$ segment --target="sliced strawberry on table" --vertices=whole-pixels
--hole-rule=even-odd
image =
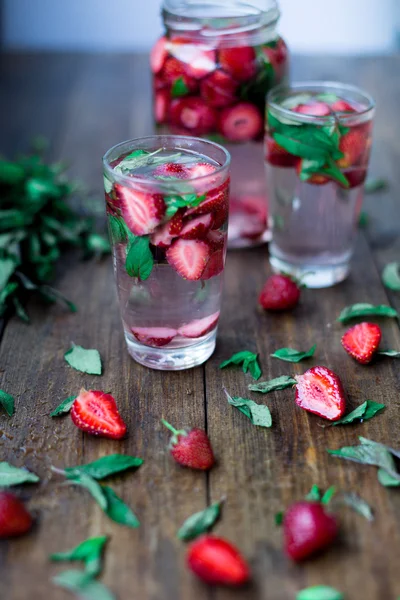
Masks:
[[[323,550],[332,544],[336,539],[338,532],[338,528],[336,520],[334,516],[328,513],[322,504],[318,502],[301,501],[294,504],[285,512],[283,523],[284,544],[286,554],[295,561],[301,561]]]
[[[168,54],[167,48],[168,42],[167,37],[163,36],[156,42],[151,51],[150,56],[150,63],[152,72],[156,74],[160,72],[163,67]]]
[[[357,163],[365,150],[368,140],[367,130],[362,126],[356,126],[349,129],[351,130],[341,137],[339,144],[339,150],[344,153],[343,157],[336,161],[339,167],[345,169],[350,167]]]
[[[314,116],[326,116],[332,114],[332,110],[327,103],[318,101],[313,101],[306,104],[300,104],[292,109],[295,112],[302,114]]]
[[[338,420],[343,416],[346,406],[345,396],[342,384],[338,376],[328,368],[324,366],[315,366],[306,371],[303,375],[295,376],[296,382],[296,392],[295,401],[299,407],[332,421]]]
[[[115,191],[119,202],[122,215],[129,229],[136,235],[145,235],[153,232],[156,227],[160,224],[164,216],[166,208],[162,195],[144,192],[119,184],[115,184]]]
[[[31,529],[33,521],[30,514],[18,497],[11,493],[6,491],[0,491],[0,539],[15,537],[20,536],[26,533]]]
[[[207,280],[213,277],[219,275],[223,271],[225,262],[225,251],[222,249],[216,249],[211,255],[207,263],[202,275],[202,280]]]
[[[274,139],[268,137],[266,143],[266,160],[271,164],[278,167],[288,167],[292,168],[297,165],[298,159],[299,158],[289,153],[283,148],[276,143]]]
[[[154,112],[155,120],[157,124],[165,123],[167,121],[169,104],[170,100],[170,95],[169,91],[164,89],[160,89],[155,92],[154,99]]]
[[[177,334],[177,330],[172,328],[164,327],[132,327],[131,330],[134,335],[142,344],[154,347],[161,347],[166,345],[170,343],[174,338]]]
[[[203,336],[207,334],[213,330],[216,326],[220,315],[220,311],[203,318],[194,320],[186,324],[179,328],[178,333],[184,337],[189,338],[198,338]]]
[[[205,237],[210,229],[213,223],[213,215],[210,213],[206,213],[208,214],[201,215],[190,220],[185,222],[179,235],[183,239],[191,240],[194,239],[200,239]]]
[[[210,441],[205,431],[198,428],[190,428],[177,430],[162,418],[161,422],[173,433],[169,443],[169,450],[171,455],[177,463],[182,466],[191,468],[197,470],[209,470],[214,466],[215,460]]]
[[[223,109],[220,115],[219,128],[220,132],[227,140],[234,141],[244,141],[253,139],[259,136],[263,128],[263,118],[258,108],[249,102],[241,102],[233,106]]]
[[[207,534],[200,537],[189,545],[187,553],[187,563],[191,571],[204,582],[211,585],[224,585],[237,587],[246,583],[250,577],[250,571],[248,565],[235,546],[226,540],[222,538]]]
[[[153,172],[153,176],[164,176],[168,177],[168,176],[181,179],[187,179],[190,175],[186,165],[178,163],[167,163],[169,162],[156,166]]]
[[[217,114],[215,109],[210,106],[200,97],[190,97],[186,98],[182,98],[180,104],[172,108],[171,117],[176,124],[183,127],[189,131],[200,135],[211,131],[216,128],[217,120]]]
[[[296,282],[289,276],[282,274],[274,274],[269,277],[263,287],[259,296],[259,304],[266,310],[280,311],[293,309],[298,304],[300,297],[300,289]]]
[[[211,254],[210,244],[203,240],[190,240],[178,239],[172,242],[166,253],[166,256],[169,264],[184,278],[190,280],[198,280],[200,279]]]
[[[256,56],[254,48],[249,46],[236,46],[238,47],[226,48],[221,48],[219,51],[219,61],[223,69],[239,82],[245,82],[252,78],[256,74],[257,70]]]
[[[74,424],[80,429],[90,434],[115,439],[122,439],[126,434],[127,428],[119,413],[115,400],[112,395],[102,392],[104,391],[86,390],[83,387],[74,402],[71,409],[71,418]]]
[[[236,98],[236,92],[238,84],[229,74],[217,69],[203,80],[200,85],[200,91],[201,95],[208,104],[215,107],[224,107],[233,104]]]
[[[177,79],[181,79],[190,92],[195,92],[198,88],[198,84],[196,80],[188,75],[185,65],[176,59],[169,57],[166,61],[162,71],[162,76],[164,80],[167,84],[172,85],[176,82]]]
[[[348,329],[342,337],[341,342],[343,347],[346,351],[350,355],[361,364],[367,364],[371,361],[379,346],[381,340],[382,334],[380,327],[376,324],[367,322],[362,322]]]

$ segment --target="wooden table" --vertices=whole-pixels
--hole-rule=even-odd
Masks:
[[[400,310],[400,295],[383,288],[380,275],[385,263],[399,258],[400,118],[400,56],[381,58],[296,58],[293,62],[293,78],[343,80],[365,87],[378,101],[371,173],[390,179],[390,190],[367,197],[365,205],[371,224],[360,233],[351,278],[331,290],[304,290],[300,306],[290,314],[274,315],[257,311],[257,293],[269,272],[267,248],[229,253],[222,315],[215,354],[204,366],[184,372],[168,373],[148,370],[134,363],[126,353],[114,287],[111,261],[64,263],[56,286],[78,304],[79,312],[72,315],[59,306],[47,308],[33,302],[29,307],[31,326],[13,318],[4,326],[0,351],[0,387],[15,395],[18,407],[13,419],[0,414],[1,459],[31,469],[42,477],[40,486],[22,486],[17,490],[37,515],[37,524],[32,534],[16,541],[0,543],[0,597],[5,600],[68,599],[70,594],[54,587],[49,579],[62,568],[48,563],[48,554],[67,549],[92,535],[110,534],[103,580],[121,600],[227,600],[231,598],[290,600],[305,586],[324,583],[341,589],[347,600],[395,600],[400,594],[400,491],[379,486],[375,469],[329,457],[325,449],[355,444],[359,435],[400,447],[399,361],[386,358],[364,368],[346,356],[339,342],[344,328],[334,320],[343,307],[356,302],[388,303]],[[101,195],[101,154],[116,142],[150,132],[150,77],[145,56],[33,55],[4,55],[0,71],[0,151],[9,156],[26,149],[30,139],[39,132],[51,139],[49,158],[71,160],[73,172]],[[255,427],[238,411],[228,405],[222,391],[223,383],[233,395],[248,396],[247,384],[252,380],[238,369],[218,370],[219,363],[241,348],[259,352],[265,380],[283,374],[300,373],[313,364],[325,364],[341,375],[352,408],[368,398],[388,405],[384,413],[361,425],[323,429],[320,419],[296,408],[291,390],[251,398],[268,403],[275,422],[270,430]],[[305,495],[313,483],[358,493],[373,506],[377,519],[371,524],[347,508],[341,511],[341,541],[327,553],[298,567],[286,559],[282,551],[282,531],[274,524],[274,514]],[[254,583],[244,591],[211,590],[193,579],[184,564],[185,547],[174,535],[186,517],[225,495],[227,499],[222,519],[214,531],[237,543],[251,563]],[[113,479],[114,488],[134,509],[143,524],[135,531],[109,521],[85,491],[61,485],[60,478],[50,473],[50,464],[59,467],[84,463],[117,451],[144,457],[145,465],[135,473]],[[51,419],[48,413],[65,397],[78,392],[81,386],[113,391],[129,429],[129,437],[121,442],[92,438],[76,429],[69,418]],[[159,424],[162,416],[174,424],[205,427],[211,438],[219,464],[208,475],[176,467],[166,451],[168,432]],[[62,357],[72,342],[100,350],[105,366],[103,377],[81,375],[67,366]],[[316,359],[295,366],[269,358],[272,351],[284,346],[306,349],[317,342]],[[384,347],[400,349],[399,327],[394,319],[382,320]]]

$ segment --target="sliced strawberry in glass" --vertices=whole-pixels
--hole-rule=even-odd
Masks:
[[[330,181],[330,177],[319,173],[313,173],[306,181],[306,183],[317,185],[324,185]],[[303,162],[304,159],[297,159],[296,170],[297,174],[300,176],[302,170]]]
[[[249,102],[241,102],[232,107],[224,108],[220,116],[219,129],[222,135],[227,139],[231,141],[244,141],[253,139],[259,136],[263,128],[263,119],[259,109]]]
[[[204,134],[209,132],[215,130],[217,122],[217,114],[214,108],[210,107],[201,97],[190,97],[188,98],[183,98],[176,110],[174,109],[173,117],[175,122],[189,131],[198,135]]]
[[[269,46],[267,45],[262,48],[263,52],[272,66],[274,70],[275,76],[275,81],[280,81],[283,77],[287,69],[288,57],[288,49],[283,39],[279,38],[274,46]]]
[[[159,39],[153,47],[151,51],[150,58],[150,63],[152,72],[156,74],[160,72],[163,67],[168,54],[167,47],[168,41],[165,36]]]
[[[289,153],[283,148],[276,143],[272,138],[268,137],[266,143],[266,160],[271,164],[278,167],[288,167],[292,168],[298,163],[298,158]]]
[[[187,179],[190,175],[189,171],[184,164],[177,163],[163,163],[165,164],[158,165],[153,172],[153,176],[164,176],[168,177],[168,176],[177,178],[182,179]]]
[[[369,131],[364,125],[360,125],[349,128],[351,130],[341,137],[339,145],[339,150],[343,152],[344,156],[337,161],[338,166],[345,169],[354,165],[357,163],[363,154],[368,143],[370,143],[368,136]]]
[[[168,263],[184,278],[190,280],[199,280],[201,277],[210,256],[210,244],[203,240],[191,240],[177,239],[172,244],[166,253]]]
[[[188,75],[196,79],[200,79],[216,69],[216,51],[202,44],[194,43],[188,38],[175,37],[170,42],[169,50],[171,55],[181,62],[183,67]]]
[[[201,215],[190,220],[185,223],[179,235],[182,239],[200,239],[205,237],[210,229],[213,223],[213,215],[210,213],[206,213],[208,214]]]
[[[181,79],[190,92],[195,92],[198,88],[198,84],[196,80],[188,75],[186,67],[183,63],[178,60],[174,58],[169,57],[166,61],[163,69],[162,74],[164,80],[167,84],[172,85],[176,82],[177,79]]]
[[[207,280],[213,277],[219,275],[223,271],[224,267],[225,253],[223,249],[220,249],[213,252],[209,259],[205,268],[202,275],[202,280]]]
[[[336,112],[357,112],[357,108],[346,101],[342,99],[338,99],[333,103],[331,105],[332,110]]]
[[[221,48],[219,51],[219,61],[223,69],[239,82],[244,82],[249,80],[255,76],[257,72],[256,54],[254,48],[249,46],[239,46],[241,47],[225,48]]]
[[[166,345],[170,343],[174,338],[177,334],[177,330],[172,328],[164,327],[132,327],[131,330],[133,334],[138,340],[142,344],[154,347],[161,347]]]
[[[306,104],[300,104],[292,109],[295,112],[302,114],[314,116],[326,116],[333,113],[328,104],[324,102],[311,102]]]
[[[208,104],[215,107],[223,107],[228,106],[234,103],[236,98],[235,96],[238,85],[236,81],[228,74],[218,70],[212,73],[203,80],[200,85],[200,91],[201,95]]]
[[[115,184],[115,191],[120,204],[122,215],[129,229],[136,235],[145,235],[153,232],[156,227],[160,224],[164,216],[166,208],[163,198],[160,194],[154,194],[143,192],[117,184]]]
[[[203,336],[207,334],[213,330],[216,326],[220,315],[220,311],[219,311],[206,317],[199,319],[194,320],[186,324],[179,328],[178,333],[184,337],[189,338],[198,338]]]
[[[186,209],[179,209],[171,219],[166,223],[158,227],[151,236],[150,240],[151,244],[158,247],[165,248],[169,247],[172,243],[173,239],[177,237],[181,231],[183,226],[183,215]]]

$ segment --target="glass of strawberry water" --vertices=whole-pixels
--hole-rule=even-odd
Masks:
[[[270,262],[274,270],[288,273],[300,278],[309,287],[326,287],[342,281],[348,276],[363,198],[364,183],[367,173],[372,137],[372,122],[375,109],[374,102],[368,94],[353,86],[328,82],[315,82],[275,88],[268,94],[267,123],[265,143],[266,169],[270,203],[270,218],[273,238],[270,247]]]
[[[106,207],[110,237],[112,242],[114,267],[124,331],[129,353],[137,362],[152,368],[164,370],[178,370],[194,367],[208,359],[215,347],[227,242],[230,155],[222,146],[198,138],[169,135],[145,137],[118,144],[109,150],[103,158]]]

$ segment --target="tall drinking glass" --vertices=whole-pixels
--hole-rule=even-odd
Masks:
[[[372,137],[372,122],[375,110],[372,98],[366,93],[354,86],[328,82],[294,84],[289,87],[276,87],[268,94],[267,125],[265,141],[267,181],[269,187],[270,211],[273,240],[270,245],[270,262],[274,270],[287,272],[299,278],[309,287],[327,287],[343,280],[348,275],[363,197],[364,182],[367,174]]]
[[[166,370],[178,370],[196,366],[208,359],[215,347],[226,251],[229,196],[229,153],[220,145],[193,137],[167,135],[140,138],[118,144],[109,150],[103,158],[106,207],[121,314],[128,351],[137,362],[152,368]]]

